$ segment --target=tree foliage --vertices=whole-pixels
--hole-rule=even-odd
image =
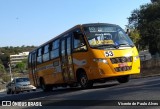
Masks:
[[[143,5],[140,6],[140,9],[136,9],[132,11],[131,15],[128,19],[129,23],[129,27],[132,28],[136,29],[138,30],[140,34],[140,38],[138,42],[137,43],[144,49],[147,45],[149,48],[149,52],[150,50],[151,54],[156,54],[158,51],[160,54],[160,43],[159,45],[160,37],[160,0],[152,0],[152,3]]]
[[[133,29],[131,30],[129,35],[132,40],[137,47],[139,47],[140,35],[139,30],[135,29]]]
[[[6,71],[4,65],[0,64],[0,75],[6,73]]]
[[[26,68],[26,63],[22,62],[20,62],[16,64],[16,68],[18,69],[20,73],[24,73],[23,72]]]
[[[31,51],[37,47],[33,46],[24,46],[24,45],[20,47],[19,46],[15,47],[12,46],[8,47],[10,46],[4,47],[0,47],[0,63],[4,65],[6,69],[8,67],[9,57],[11,55],[17,54],[23,52],[27,51]]]

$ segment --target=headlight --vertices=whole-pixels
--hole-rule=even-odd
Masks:
[[[105,59],[100,58],[96,58],[92,60],[95,62],[101,62],[107,64],[108,64],[108,61]]]
[[[138,56],[134,56],[134,61],[138,60],[140,58],[139,55]]]

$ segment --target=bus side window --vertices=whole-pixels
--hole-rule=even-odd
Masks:
[[[74,32],[73,37],[73,48],[74,50],[72,51],[86,51],[87,49],[85,41],[83,37],[83,34],[76,32]]]
[[[50,59],[49,56],[49,44],[48,44],[44,46],[43,55],[43,60],[44,62],[49,60]]]
[[[43,63],[42,62],[42,48],[40,48],[38,49],[37,58],[37,64]]]
[[[52,60],[53,59],[59,57],[59,39],[57,39],[51,43],[52,48],[51,46],[50,56]]]

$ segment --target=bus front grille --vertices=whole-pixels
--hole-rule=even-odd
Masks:
[[[113,65],[114,64],[127,62],[132,62],[133,61],[133,57],[131,56],[127,57],[122,57],[110,58],[110,59]]]
[[[127,71],[132,69],[132,66],[125,66],[123,67],[118,67],[114,68],[116,72]]]

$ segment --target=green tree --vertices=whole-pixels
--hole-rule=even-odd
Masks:
[[[9,56],[12,55],[27,51],[31,51],[36,48],[36,47],[32,45],[33,46],[27,46],[23,45],[20,47],[16,46],[18,47],[9,46],[5,47],[0,47],[0,60],[3,62],[1,63],[0,61],[0,64],[2,64],[6,67],[4,68],[8,68],[8,62],[10,61]]]
[[[16,64],[16,67],[20,73],[24,73],[23,72],[26,68],[26,67],[25,63],[21,62],[20,62]]]
[[[136,9],[131,12],[131,15],[128,19],[128,23],[129,21],[128,27],[129,29],[133,29],[137,28],[139,23],[138,24],[140,17],[139,19],[140,14],[140,10]]]
[[[2,63],[5,67],[6,69],[8,67],[9,57],[9,55],[7,54],[2,54],[1,56],[0,54],[0,58],[2,62]]]
[[[141,4],[140,9],[133,10],[130,17],[128,18],[129,20],[129,25],[133,27],[139,31],[140,35],[139,45],[142,47],[143,47],[143,49],[147,46],[149,46],[149,50],[151,53],[152,54],[156,54],[158,51],[160,54],[160,45],[159,43],[160,39],[160,35],[159,37],[160,33],[160,0],[157,0],[155,4],[155,2],[153,3],[142,5]],[[146,46],[143,46],[144,45]]]
[[[3,64],[2,60],[0,58],[0,64]]]
[[[131,29],[130,34],[129,35],[132,40],[137,47],[139,48],[140,34],[138,30],[136,29]]]
[[[5,68],[3,64],[0,64],[0,74],[2,74],[6,73],[6,72]]]

